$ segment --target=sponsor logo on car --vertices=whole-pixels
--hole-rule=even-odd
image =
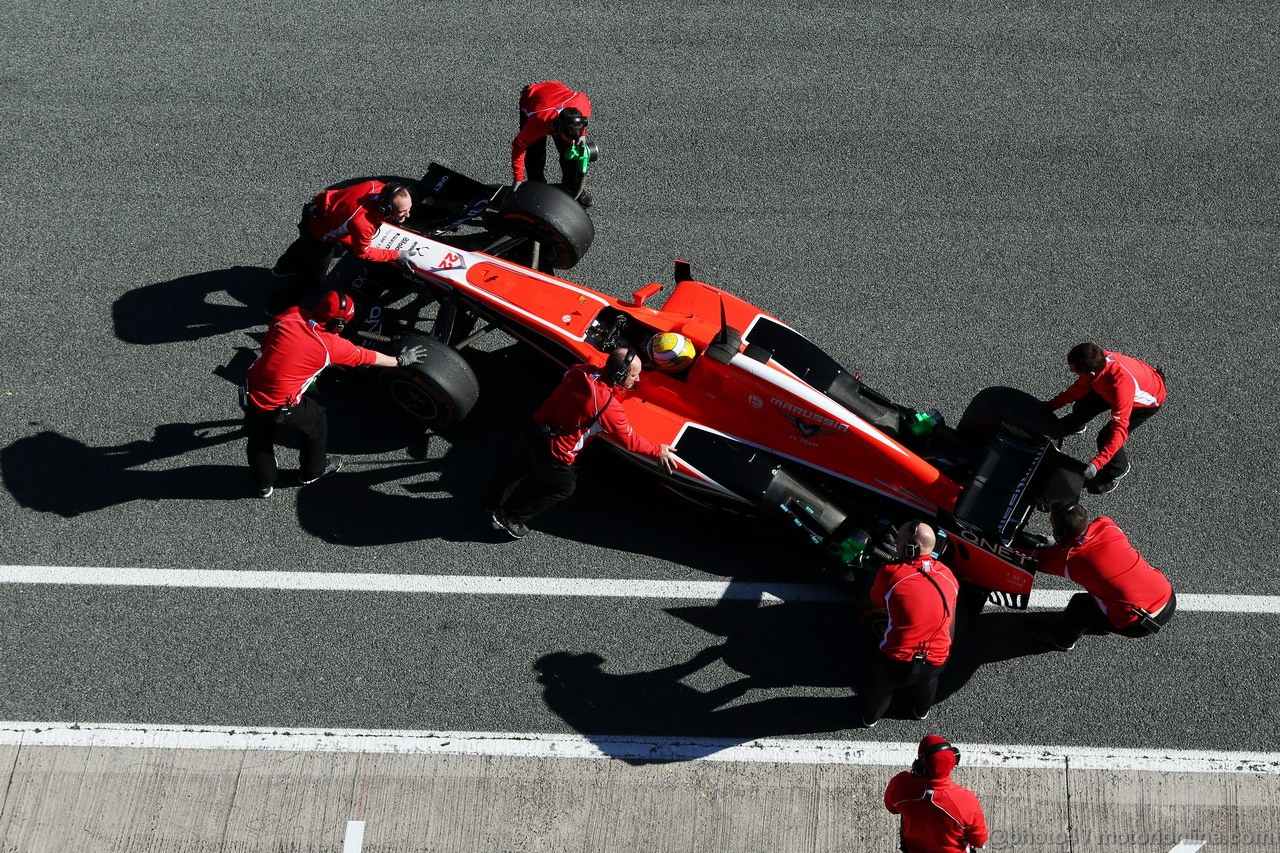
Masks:
[[[847,432],[849,428],[848,424],[835,420],[820,413],[809,410],[795,404],[773,397],[770,402],[796,429],[802,438],[811,438],[819,434],[837,432]]]
[[[1023,554],[979,531],[974,530],[960,519],[956,519],[959,537],[968,543],[999,558],[1021,570],[1030,572],[1034,564],[1033,558]]]

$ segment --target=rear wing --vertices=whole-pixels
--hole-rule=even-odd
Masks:
[[[1035,510],[1048,512],[1055,503],[1077,500],[1084,481],[1082,463],[1063,453],[1050,441],[1008,427],[999,431],[972,475],[964,484],[952,512],[943,518],[943,526],[956,549],[950,562],[964,580],[996,591],[992,595],[993,602],[1018,609],[1027,608],[1036,570],[1036,560],[1017,548],[1018,538]]]

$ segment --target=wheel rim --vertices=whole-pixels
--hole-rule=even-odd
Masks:
[[[412,417],[422,422],[435,423],[448,413],[439,403],[438,399],[414,382],[401,379],[390,382],[389,393],[396,404]]]

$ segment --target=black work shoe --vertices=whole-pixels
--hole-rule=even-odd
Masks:
[[[593,206],[593,197],[591,193],[584,190],[579,195],[577,198],[579,205],[585,209]]]
[[[1077,641],[1072,641],[1068,643],[1063,642],[1060,638],[1055,635],[1050,626],[1042,623],[1033,623],[1030,629],[1032,636],[1044,643],[1060,651],[1066,652],[1071,651],[1075,648]]]
[[[1098,495],[1106,494],[1114,491],[1118,484],[1118,481],[1129,474],[1131,470],[1131,464],[1125,470],[1115,477],[1107,480],[1100,480],[1096,477],[1086,484],[1086,491],[1091,494]]]
[[[503,509],[497,509],[491,513],[492,522],[495,529],[502,530],[515,539],[520,539],[526,536],[530,531],[526,524],[510,519]]]
[[[920,711],[916,709],[912,711],[912,719],[919,721],[927,720],[929,716],[929,710]]]
[[[265,499],[271,497],[275,489],[271,486],[257,490],[258,497]]]
[[[877,724],[879,720],[868,720],[864,712],[860,720],[862,727],[867,729],[874,728]]]
[[[301,485],[308,485],[317,481],[322,478],[330,476],[338,472],[342,465],[342,456],[330,455],[327,459],[325,470],[318,476],[308,479],[301,479]]]

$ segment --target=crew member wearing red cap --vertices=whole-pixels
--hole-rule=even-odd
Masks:
[[[1097,452],[1086,468],[1087,491],[1093,494],[1104,494],[1114,490],[1119,480],[1130,472],[1130,465],[1125,447],[1130,433],[1160,410],[1166,398],[1165,378],[1162,370],[1136,358],[1105,350],[1095,344],[1086,342],[1075,345],[1067,355],[1068,369],[1078,377],[1070,386],[1049,401],[1048,406],[1053,411],[1073,403],[1072,412],[1061,420],[1064,432],[1070,434],[1082,431],[1088,422],[1104,411],[1110,411],[1112,417],[1097,437]]]
[[[422,346],[406,347],[395,357],[353,345],[338,334],[355,315],[355,303],[345,294],[331,290],[311,311],[293,307],[274,317],[261,343],[261,354],[249,369],[244,410],[248,461],[259,497],[271,497],[278,471],[274,447],[276,432],[280,427],[301,433],[299,478],[303,486],[336,472],[341,466],[341,457],[327,455],[327,418],[323,406],[303,394],[328,365],[395,367],[418,363],[426,352]]]
[[[910,522],[898,530],[897,548],[900,561],[883,566],[874,579],[870,593],[872,612],[887,620],[879,638],[879,653],[871,655],[871,680],[863,698],[863,726],[872,727],[886,712],[896,693],[910,700],[913,719],[926,719],[935,697],[938,679],[949,655],[954,628],[955,607],[959,589],[957,580],[947,566],[931,556],[937,539],[932,528],[920,522]]]
[[[1052,515],[1055,545],[1034,550],[1040,571],[1061,576],[1083,587],[1085,592],[1074,594],[1063,613],[1038,617],[1032,624],[1032,635],[1059,650],[1070,651],[1085,633],[1112,633],[1137,638],[1157,633],[1175,615],[1176,597],[1170,582],[1160,571],[1147,563],[1112,519],[1102,515],[1090,521],[1086,510],[1078,503],[1055,509]]]
[[[917,758],[910,771],[903,771],[892,778],[885,791],[884,802],[889,812],[900,815],[901,850],[905,853],[965,853],[982,847],[988,841],[988,829],[979,800],[973,792],[951,780],[950,773],[959,762],[960,752],[942,736],[930,734],[920,741]]]

